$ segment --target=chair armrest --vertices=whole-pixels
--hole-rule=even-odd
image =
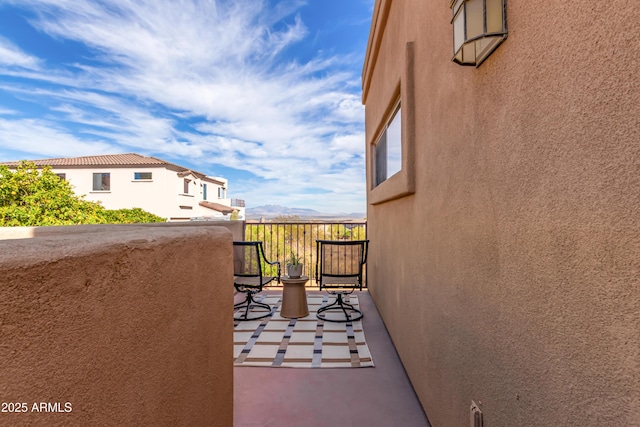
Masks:
[[[265,262],[268,264],[273,265],[277,265],[277,283],[280,283],[281,271],[281,265],[280,261],[275,261],[271,262],[265,259]]]

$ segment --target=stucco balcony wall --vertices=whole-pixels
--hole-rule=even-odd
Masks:
[[[227,228],[231,233],[234,241],[240,241],[244,240],[245,228],[245,221],[220,221],[212,222],[204,221],[200,222],[196,221],[187,221],[185,222],[149,223],[141,224],[103,225],[57,226],[29,227],[0,227],[0,240],[32,238],[36,236],[41,237],[63,234],[69,234],[73,229],[73,233],[108,233],[112,230],[123,230],[132,227],[158,227],[162,228],[179,227],[210,227],[214,226]]]
[[[232,314],[232,233],[226,228],[213,225],[92,226],[1,229],[6,240],[0,240],[0,395],[2,402],[26,403],[26,413],[0,413],[0,425],[46,425],[50,426],[101,425],[196,425],[229,426],[233,425]],[[46,402],[46,412],[37,412],[41,403]]]

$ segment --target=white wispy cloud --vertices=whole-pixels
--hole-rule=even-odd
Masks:
[[[40,62],[38,58],[25,53],[12,43],[4,38],[0,36],[0,66],[15,66],[28,69],[33,69],[38,68]]]
[[[219,165],[248,171],[263,179],[248,183],[231,183],[233,189],[246,191],[245,197],[253,204],[271,203],[269,190],[287,188],[295,190],[289,197],[304,201],[308,192],[327,193],[309,201],[319,203],[347,192],[344,203],[364,211],[364,110],[360,103],[358,70],[359,62],[356,56],[316,56],[305,62],[286,60],[284,53],[309,36],[308,29],[297,12],[304,1],[282,1],[273,9],[266,0],[193,0],[189,1],[127,0],[7,0],[10,4],[30,8],[35,15],[30,22],[35,28],[57,39],[74,41],[88,47],[93,54],[92,61],[45,69],[43,62],[0,38],[0,59],[5,50],[10,53],[0,65],[16,65],[23,69],[0,70],[0,74],[21,79],[22,85],[0,85],[0,89],[21,99],[44,103],[49,109],[47,120],[25,120],[0,122],[0,146],[19,136],[34,141],[27,152],[43,148],[43,138],[60,142],[41,153],[56,156],[77,155],[93,148],[93,153],[133,151],[188,158],[212,171]],[[49,82],[47,89],[33,89],[28,81]],[[53,115],[60,121],[53,127]]]
[[[72,157],[85,155],[106,154],[112,150],[112,145],[99,140],[80,139],[54,123],[44,120],[29,119],[9,120],[0,118],[0,147],[50,157]]]
[[[15,110],[11,109],[4,108],[0,107],[0,115],[9,116],[11,116],[19,114],[19,112]]]

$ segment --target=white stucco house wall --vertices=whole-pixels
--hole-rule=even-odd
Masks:
[[[244,201],[227,198],[228,182],[225,178],[207,176],[201,173],[166,161],[155,157],[148,157],[133,153],[123,154],[32,160],[39,167],[51,166],[53,172],[69,182],[77,195],[84,195],[86,200],[101,202],[106,209],[139,208],[165,218],[169,221],[204,220],[228,220],[234,211],[238,211],[238,219],[244,219],[245,210]],[[10,166],[16,166],[20,162],[4,162]]]

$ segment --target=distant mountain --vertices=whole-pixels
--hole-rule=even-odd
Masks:
[[[246,209],[246,214],[253,216],[262,216],[267,217],[283,215],[296,215],[303,216],[316,215],[320,213],[312,209],[289,208],[278,205],[265,205]]]
[[[255,207],[245,209],[246,218],[250,220],[258,220],[262,218],[268,219],[272,219],[279,216],[298,216],[302,219],[326,219],[349,218],[351,219],[356,218],[360,219],[365,217],[365,214],[360,213],[340,214],[329,214],[319,212],[313,209],[291,208],[278,205],[267,205]]]

